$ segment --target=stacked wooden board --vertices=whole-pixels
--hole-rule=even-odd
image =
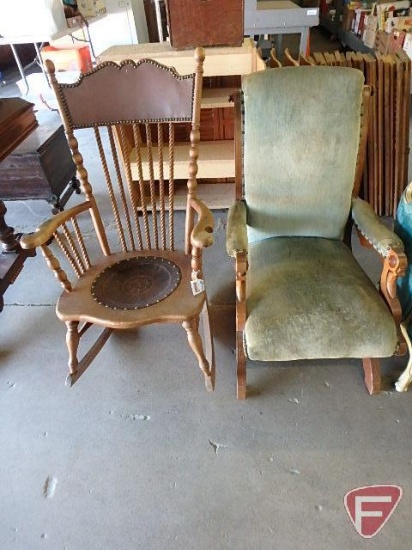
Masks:
[[[401,195],[408,182],[409,132],[409,121],[411,82],[411,60],[402,49],[396,53],[384,55],[377,52],[373,55],[368,53],[353,52],[313,53],[309,61],[317,65],[347,66],[357,68],[364,73],[365,83],[371,86],[371,99],[369,119],[367,154],[364,173],[362,195],[372,206],[379,216],[396,216],[396,208]]]
[[[402,193],[408,183],[409,138],[411,78],[411,60],[403,50],[390,54],[351,52],[316,52],[306,57],[300,55],[298,60],[293,58],[287,49],[281,63],[273,49],[268,63],[270,67],[309,65],[352,67],[363,71],[365,83],[371,87],[367,152],[361,196],[371,204],[378,215],[396,217],[396,208]]]

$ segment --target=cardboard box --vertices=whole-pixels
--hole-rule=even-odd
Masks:
[[[384,55],[388,54],[389,45],[389,41],[390,35],[379,29],[376,33],[375,48],[377,51]]]
[[[83,17],[88,18],[95,17],[106,13],[106,8],[104,0],[78,0],[78,8]]]
[[[394,53],[399,50],[402,49],[406,33],[404,31],[395,29],[390,35],[391,36],[390,43],[390,52],[388,53]]]
[[[410,59],[412,59],[412,33],[406,33],[403,45],[403,49]]]
[[[385,32],[390,33],[394,29],[400,30],[407,31],[412,28],[412,17],[391,17],[386,20],[385,25]]]
[[[377,4],[376,8],[378,19],[378,26],[379,30],[385,30],[385,23],[388,18],[389,12],[395,12],[395,10],[409,10],[409,0],[399,0],[399,1],[388,3]]]
[[[376,35],[375,48],[378,51],[382,54],[385,55],[389,53],[394,53],[403,47],[404,42],[405,38],[405,31],[400,31],[395,30],[390,33],[387,33],[383,31],[377,31]]]
[[[374,31],[376,31],[378,27],[378,17],[371,14],[369,14],[365,19],[365,30]]]
[[[198,46],[241,46],[244,39],[244,0],[167,0],[166,9],[171,44],[173,48],[182,49],[192,48]]]
[[[372,49],[375,47],[376,39],[376,30],[373,30],[365,29],[362,38],[363,43],[368,47]]]

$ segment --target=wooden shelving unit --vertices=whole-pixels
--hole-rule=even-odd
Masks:
[[[238,88],[206,88],[203,90],[201,107],[202,109],[213,108],[222,108],[233,107],[233,102],[230,101],[230,98],[237,89]]]
[[[374,50],[365,45],[360,37],[350,30],[343,30],[341,20],[344,13],[344,3],[340,0],[335,0],[334,4],[335,8],[335,12],[331,15],[327,14],[320,14],[319,21],[320,25],[327,30],[334,36],[339,39],[342,45],[354,51],[364,53],[372,53],[373,55]]]
[[[220,140],[218,141],[204,141],[200,143],[201,153],[198,162],[198,179],[206,179],[234,178],[235,174],[234,159],[234,150],[232,141],[228,140]],[[175,156],[174,175],[175,179],[187,179],[188,169],[188,162],[189,144],[184,143],[180,143],[175,146]],[[149,181],[149,166],[144,148],[142,151],[143,169],[143,178]],[[132,168],[132,176],[134,180],[138,180],[138,171],[135,159],[135,151],[131,150],[130,157]],[[167,180],[168,158],[168,151],[166,146],[164,146],[164,176]],[[155,179],[159,178],[158,168],[156,165],[154,172]]]
[[[241,47],[220,47],[206,48],[204,71],[205,82],[202,97],[201,139],[199,152],[198,171],[199,188],[198,195],[204,198],[209,207],[214,209],[227,208],[234,200],[234,183],[216,183],[215,180],[233,180],[235,173],[235,167],[233,133],[233,105],[230,101],[230,97],[238,88],[223,83],[231,77],[238,77],[265,69],[265,63],[259,56],[252,38],[247,38]],[[193,73],[194,65],[194,50],[175,50],[167,43],[150,43],[127,46],[113,46],[99,56],[98,63],[109,61],[120,62],[126,59],[137,61],[144,58],[154,59],[160,63],[173,67],[181,74]],[[176,145],[175,157],[176,163],[174,176],[176,180],[187,178],[188,152],[188,141],[182,141]],[[137,168],[133,161],[134,150],[131,150],[132,172],[133,179],[138,179]],[[143,177],[148,179],[148,164],[143,164]],[[185,202],[182,202],[181,208],[185,208]],[[214,183],[206,182],[214,179]]]

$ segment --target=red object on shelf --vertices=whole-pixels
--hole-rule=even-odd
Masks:
[[[50,59],[54,64],[57,71],[80,71],[83,73],[90,71],[93,67],[90,52],[88,45],[83,45],[71,44],[73,45],[55,47],[51,45],[43,47],[41,51],[43,62],[47,59]]]

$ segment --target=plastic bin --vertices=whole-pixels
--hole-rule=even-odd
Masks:
[[[40,52],[44,63],[46,59],[50,59],[54,64],[57,71],[78,71],[85,73],[93,68],[90,52],[88,45],[72,44],[74,45],[60,46],[59,47],[48,45],[50,46],[44,46]]]

